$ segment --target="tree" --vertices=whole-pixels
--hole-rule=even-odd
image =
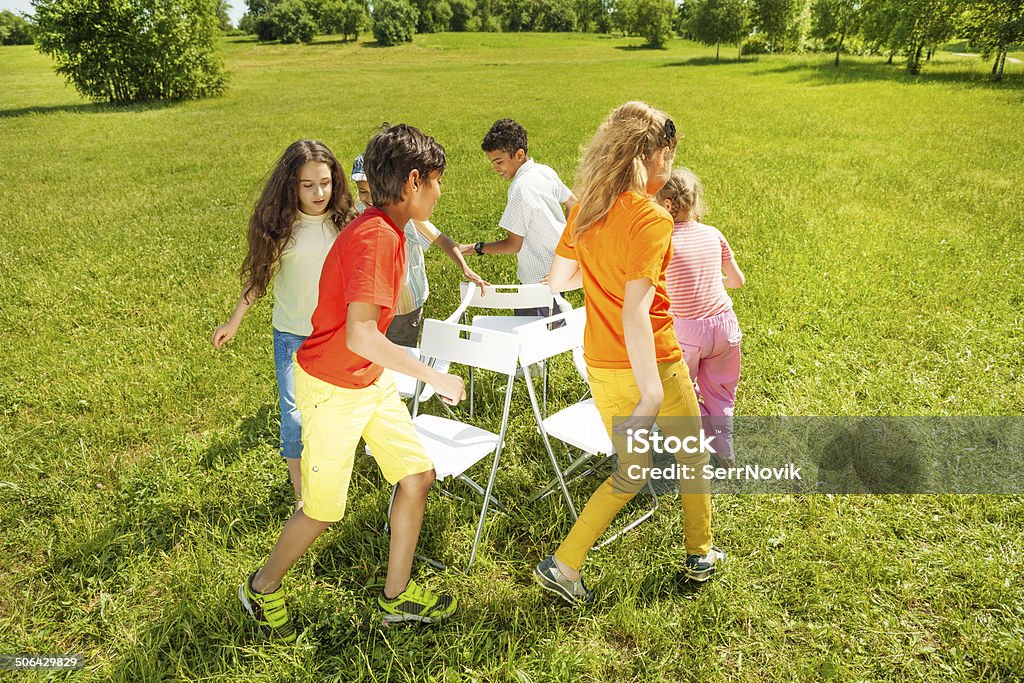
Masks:
[[[1019,0],[969,0],[962,16],[962,32],[971,47],[980,51],[984,59],[995,57],[992,73],[997,81],[1002,80],[1008,48],[1012,45],[1024,42],[1024,4]]]
[[[412,6],[418,11],[418,16],[416,29],[417,33],[432,33],[448,30],[452,16],[452,10],[447,0],[412,0]]]
[[[10,11],[9,10],[0,11],[0,45],[29,45],[33,43],[32,26],[25,18]]]
[[[230,8],[230,3],[226,0],[216,0],[216,14],[222,31],[229,31],[233,28],[229,12]]]
[[[675,13],[675,6],[673,0],[637,0],[636,15],[637,24],[646,40],[646,46],[660,49],[666,46],[673,33],[672,23]]]
[[[794,0],[752,0],[752,19],[755,29],[766,36],[773,52],[776,50],[776,46],[784,40],[794,21],[797,7]]]
[[[343,35],[343,39],[347,41],[351,35],[352,40],[357,40],[360,32],[369,26],[369,15],[366,7],[361,0],[347,0],[342,6],[342,11],[340,23],[338,28]]]
[[[861,6],[860,15],[860,35],[873,52],[888,52],[888,63],[892,63],[893,57],[900,47],[895,40],[894,28],[900,11],[899,4],[903,0],[864,0]]]
[[[450,24],[450,30],[458,32],[463,32],[473,30],[474,24],[473,20],[476,8],[475,0],[449,0],[449,4],[452,12],[452,16]]]
[[[191,99],[218,94],[224,90],[225,79],[216,55],[214,41],[219,31],[214,0],[33,0],[39,50],[55,59],[57,73],[62,75],[85,97],[120,104],[161,100]]]
[[[637,20],[637,13],[638,7],[637,0],[612,0],[612,4],[610,21],[612,28],[627,36],[635,35],[639,34],[639,26]]]
[[[571,0],[533,0],[533,19],[531,30],[549,32],[565,32],[574,31],[576,24],[576,13]]]
[[[416,29],[418,18],[418,11],[405,0],[375,0],[373,8],[373,33],[378,43],[384,46],[392,46],[404,42],[411,42]]]
[[[955,28],[954,22],[958,9],[958,0],[903,0],[896,4],[895,24],[891,34],[894,44],[901,47],[907,56],[907,70],[914,75],[920,72],[922,55],[925,49],[936,46],[953,36]]]
[[[812,35],[823,40],[835,40],[835,51],[834,66],[839,67],[840,53],[844,42],[847,37],[856,31],[859,16],[860,0],[815,0],[813,7],[813,18]]]
[[[281,2],[273,5],[269,11],[261,20],[265,20],[269,25],[269,36],[284,43],[312,42],[317,32],[317,24],[307,5],[301,0],[284,0]]]
[[[747,33],[747,9],[743,0],[698,0],[691,4],[688,31],[699,43],[716,46],[716,61],[719,60],[721,42],[739,44]]]

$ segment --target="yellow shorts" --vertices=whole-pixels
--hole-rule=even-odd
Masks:
[[[384,477],[393,484],[408,476],[432,470],[434,466],[419,438],[407,409],[401,400],[390,371],[386,370],[374,384],[361,389],[347,389],[325,382],[306,373],[296,361],[294,365],[296,405],[302,416],[302,436],[303,448],[301,462],[303,510],[306,515],[318,521],[333,522],[340,520],[344,515],[355,452],[361,436],[366,440]]]

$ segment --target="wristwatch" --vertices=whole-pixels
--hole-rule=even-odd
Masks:
[[[474,250],[477,255],[484,255],[483,248],[484,242],[480,241],[474,244]]]

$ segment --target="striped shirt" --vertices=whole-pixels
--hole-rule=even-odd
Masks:
[[[733,304],[724,287],[722,264],[732,258],[731,248],[722,233],[714,227],[692,221],[674,224],[672,239],[673,254],[666,273],[667,289],[670,301],[670,312],[674,318],[690,320],[713,317],[731,309]]]
[[[550,270],[555,250],[566,224],[561,205],[568,201],[573,194],[552,168],[537,163],[531,158],[522,165],[513,178],[509,187],[506,208],[499,222],[500,227],[523,238],[523,243],[517,257],[517,276],[522,284],[537,284]]]

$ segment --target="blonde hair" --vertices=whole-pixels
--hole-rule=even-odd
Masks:
[[[674,220],[681,210],[685,211],[686,220],[702,221],[705,213],[705,208],[702,185],[698,177],[690,170],[686,168],[676,168],[672,173],[670,178],[666,184],[657,194],[656,198],[660,205],[666,199],[671,202],[671,213]]]
[[[645,192],[648,179],[645,163],[655,152],[668,147],[673,153],[678,142],[674,125],[668,115],[643,102],[631,101],[616,108],[600,126],[582,156],[576,175],[574,192],[579,199],[581,208],[575,222],[574,239],[606,217],[619,195],[627,191]]]

